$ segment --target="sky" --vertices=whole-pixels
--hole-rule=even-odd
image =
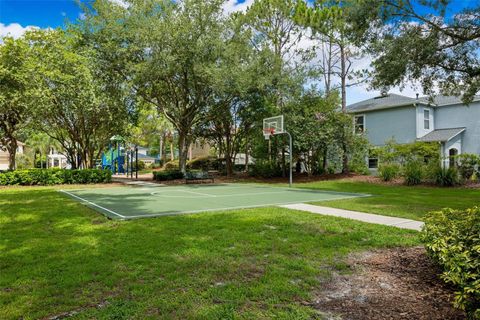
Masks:
[[[75,21],[81,17],[81,10],[74,0],[0,0],[0,36],[10,35],[16,37],[21,36],[24,32],[30,28],[54,28],[63,26],[66,21]],[[347,89],[347,104],[354,103],[359,101],[377,96],[379,91],[369,91],[367,85],[361,85]],[[225,12],[244,11],[252,4],[254,0],[228,0],[224,6]],[[452,0],[448,16],[460,11],[466,7],[474,6],[479,0]],[[417,92],[421,93],[420,89],[412,87],[408,84],[402,92],[399,88],[394,88],[389,92],[404,94],[413,98]],[[364,60],[357,62],[363,66],[369,64],[368,60]],[[84,1],[93,1],[91,0],[81,0]],[[111,0],[114,1],[122,1],[120,0]]]

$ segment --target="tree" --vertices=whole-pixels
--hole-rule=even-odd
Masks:
[[[150,147],[157,146],[159,156],[164,164],[166,160],[166,155],[165,151],[167,140],[173,133],[173,126],[164,118],[163,114],[159,114],[155,106],[147,105],[142,108],[139,112],[136,125],[132,125],[132,127],[129,131],[133,143],[143,145]]]
[[[43,158],[44,156],[46,160],[46,168],[48,168],[48,155],[50,151],[53,146],[58,147],[56,142],[50,137],[46,134],[42,132],[32,132],[28,138],[25,142],[29,147],[33,153],[33,165],[36,166],[37,162],[36,156],[38,152],[40,159],[40,167],[44,169]]]
[[[233,17],[228,21],[225,41],[225,48],[214,72],[213,93],[213,98],[204,123],[204,127],[200,127],[201,135],[216,142],[221,155],[225,160],[227,176],[231,176],[233,172],[233,165],[237,154],[242,147],[248,155],[248,137],[253,129],[254,124],[265,115],[265,106],[258,101],[257,97],[264,92],[269,79],[269,70],[265,67],[272,58],[270,51],[256,52],[250,44],[250,34],[241,29],[240,19]]]
[[[303,30],[294,20],[294,11],[297,1],[295,0],[260,0],[254,2],[244,15],[245,27],[252,32],[252,43],[259,53],[265,50],[271,50],[273,54],[272,62],[270,66],[271,82],[271,94],[269,98],[270,102],[273,106],[274,112],[276,114],[282,113],[287,102],[289,93],[293,90],[297,89],[303,83],[303,79],[298,81],[302,70],[301,66],[295,58],[302,53],[298,50],[297,46],[303,35]],[[284,146],[286,142],[282,137],[281,141],[282,165],[282,174],[286,175],[286,167],[285,154],[286,150]],[[271,147],[271,142],[269,139],[269,153],[272,154]]]
[[[30,100],[31,90],[30,85],[32,81],[28,66],[29,62],[29,49],[28,44],[23,38],[15,39],[7,36],[0,45],[0,147],[6,149],[9,155],[9,170],[15,170],[15,164],[16,152],[18,147],[17,136],[20,130],[25,127],[29,120],[31,115],[30,108]]]
[[[307,173],[311,175],[316,172],[325,171],[327,166],[327,155],[329,148],[337,143],[336,138],[336,132],[341,129],[337,122],[338,114],[337,108],[339,101],[338,96],[333,94],[323,96],[318,92],[314,90],[310,90],[303,93],[298,99],[287,106],[287,113],[286,122],[292,135],[293,141],[294,153],[297,158],[301,158],[305,160]]]
[[[60,144],[73,168],[90,168],[94,166],[102,151],[108,143],[111,136],[118,134],[122,134],[126,127],[129,117],[129,104],[123,100],[122,88],[109,78],[107,74],[102,73],[95,56],[95,51],[81,43],[80,38],[75,32],[67,32],[60,30],[51,31],[37,31],[26,34],[27,39],[31,42],[36,62],[32,72],[35,76],[35,83],[38,94],[35,106],[36,119],[35,124],[38,129],[42,131]]]
[[[212,69],[216,68],[217,61],[223,50],[223,42],[224,18],[220,0],[201,1],[197,0],[187,0],[180,2],[153,0],[128,2],[128,6],[120,7],[109,1],[101,0],[94,4],[95,11],[87,15],[85,31],[89,29],[98,49],[112,68],[124,76],[124,80],[132,85],[138,95],[148,102],[156,106],[161,113],[172,123],[178,133],[179,157],[180,169],[185,173],[188,147],[193,139],[193,132],[202,119],[212,98]]]
[[[405,84],[414,81],[420,81],[425,94],[433,94],[438,89],[442,94],[462,96],[465,102],[470,102],[480,89],[480,57],[478,53],[480,49],[480,4],[476,4],[457,13],[450,17],[447,14],[456,4],[449,0],[416,1],[408,0],[369,0],[363,2],[358,14],[356,21],[368,20],[377,22],[357,29],[367,31],[362,35],[364,39],[369,40],[371,53],[375,57],[373,61],[374,75],[372,86],[376,88],[386,88]],[[359,16],[363,13],[367,14],[367,18]]]
[[[353,70],[353,59],[359,57],[361,51],[355,47],[354,42],[356,32],[351,22],[350,16],[355,12],[356,5],[356,1],[335,0],[325,3],[322,1],[316,2],[314,6],[308,6],[305,1],[300,1],[296,7],[295,18],[298,23],[310,28],[312,34],[312,38],[321,50],[321,55],[319,58],[320,73],[322,74],[325,91],[327,95],[333,90],[339,90],[341,99],[341,109],[343,113],[347,113],[346,90],[349,86],[357,85],[360,82],[347,83],[352,78],[358,78],[361,74],[360,70]],[[345,174],[349,172],[349,162],[347,150],[347,137],[348,133],[344,132],[345,139],[343,139],[342,147],[343,155],[343,166],[342,170]],[[332,78],[337,78],[341,81],[337,86]]]

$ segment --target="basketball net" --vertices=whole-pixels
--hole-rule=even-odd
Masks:
[[[265,138],[265,140],[269,140],[271,135],[274,135],[275,133],[275,129],[273,128],[267,128],[263,130],[263,134]]]

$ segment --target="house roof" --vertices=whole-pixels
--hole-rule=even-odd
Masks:
[[[437,129],[418,139],[418,141],[427,142],[446,142],[452,139],[456,136],[463,132],[467,128],[463,127],[461,128],[455,128]]]
[[[395,108],[417,104],[421,104],[430,105],[434,107],[457,104],[462,103],[461,97],[439,95],[434,97],[432,102],[429,96],[419,97],[418,99],[396,94],[388,93],[390,94],[383,95],[373,98],[355,103],[348,106],[347,107],[348,112],[353,113],[365,112],[383,109]],[[474,96],[473,101],[480,101],[480,95]]]
[[[433,98],[433,102],[428,96],[420,97],[419,100],[420,103],[428,104],[432,104],[434,106],[452,105],[455,104],[462,104],[462,97],[460,96],[450,96],[438,95]],[[473,101],[479,101],[480,99],[480,95],[476,95],[473,97]]]
[[[347,106],[347,110],[354,113],[364,111],[370,111],[374,110],[390,108],[402,106],[413,105],[416,101],[416,99],[400,95],[394,94],[388,94],[366,100],[358,102],[354,104]]]
[[[157,158],[150,156],[145,155],[140,153],[138,153],[138,158],[141,159],[146,159],[153,160],[157,159]]]

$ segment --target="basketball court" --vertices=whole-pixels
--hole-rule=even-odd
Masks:
[[[146,184],[144,185],[86,189],[76,190],[61,190],[64,194],[113,219],[131,219],[214,211],[283,205],[297,203],[303,203],[363,197],[368,195],[360,194],[344,193],[294,188],[275,187],[251,184],[209,184],[169,186]]]

